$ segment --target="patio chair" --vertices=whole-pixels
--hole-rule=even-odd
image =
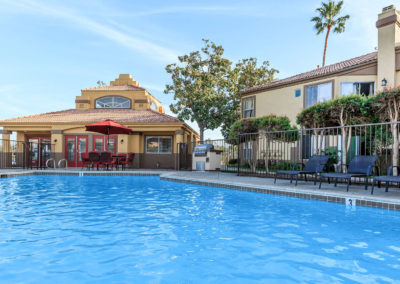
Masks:
[[[315,175],[314,176],[314,185],[316,185],[317,179],[318,174],[322,172],[325,166],[329,159],[329,156],[325,155],[315,155],[310,158],[303,169],[301,170],[295,170],[297,163],[293,164],[292,170],[280,170],[275,173],[275,177],[274,182],[275,184],[278,176],[279,175],[289,175],[290,177],[290,183],[292,183],[294,175],[295,177],[296,175],[296,181],[295,185],[297,186],[298,180],[298,176],[300,175],[304,175],[305,177],[306,182],[307,180],[307,174]]]
[[[383,182],[387,183],[386,184],[385,188],[385,192],[388,192],[388,190],[390,182],[394,183],[398,183],[400,187],[400,176],[395,176],[391,175],[393,167],[394,168],[398,168],[396,169],[400,170],[400,167],[396,166],[391,166],[388,168],[387,175],[385,176],[377,176],[373,178],[372,184],[371,195],[373,195],[374,190],[375,182],[378,182],[378,187],[380,187],[380,183]]]
[[[122,169],[124,169],[123,164],[125,160],[126,162],[127,155],[125,154],[118,154],[117,156],[120,158],[115,158],[112,163],[112,166],[116,168],[116,170],[118,170],[118,166],[121,166]]]
[[[102,166],[108,170],[110,166],[112,167],[113,160],[112,156],[112,152],[108,151],[105,151],[100,153],[100,158],[99,163],[100,161],[100,166]]]
[[[87,152],[83,152],[81,153],[82,169],[87,166],[87,169],[90,169],[92,163],[89,158],[89,156]]]
[[[89,160],[91,164],[91,167],[94,168],[96,166],[98,170],[100,163],[100,152],[96,151],[92,151],[88,153]]]
[[[128,154],[128,158],[121,162],[120,164],[122,165],[122,169],[124,170],[125,169],[127,165],[132,165],[132,163],[134,159],[135,154],[131,152]]]
[[[339,166],[336,173],[325,173],[321,174],[320,179],[320,183],[319,188],[321,188],[323,178],[327,178],[329,184],[332,177],[336,180],[334,185],[336,188],[338,179],[342,179],[347,180],[347,191],[349,191],[349,187],[351,183],[351,179],[354,177],[365,177],[365,190],[367,190],[369,177],[371,176],[374,165],[378,157],[376,156],[355,156],[348,165],[343,165]],[[341,166],[347,167],[347,173],[340,173]]]

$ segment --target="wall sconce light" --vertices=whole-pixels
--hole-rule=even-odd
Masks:
[[[382,87],[386,87],[387,83],[387,80],[384,78],[381,83],[382,83]]]
[[[56,139],[54,139],[54,143],[57,143],[58,140]]]
[[[124,142],[124,140],[122,138],[120,142],[122,145]]]

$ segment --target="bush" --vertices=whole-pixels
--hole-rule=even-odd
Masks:
[[[236,140],[239,134],[252,133],[256,133],[262,130],[269,132],[274,131],[296,130],[297,128],[295,126],[291,126],[289,118],[285,116],[267,115],[269,116],[265,116],[257,118],[248,118],[237,121],[233,124],[229,134],[229,139],[233,140],[234,139]]]

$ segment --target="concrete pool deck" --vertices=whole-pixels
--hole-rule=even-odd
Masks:
[[[275,184],[272,178],[267,178],[243,176],[238,176],[234,173],[214,172],[168,171],[170,170],[137,170],[115,171],[91,171],[76,169],[67,169],[59,170],[48,169],[44,170],[0,170],[0,177],[8,177],[28,175],[52,175],[56,174],[67,175],[120,175],[143,176],[160,176],[161,179],[172,181],[235,189],[263,193],[288,196],[347,204],[354,206],[366,206],[394,210],[400,210],[400,189],[391,187],[386,193],[383,185],[381,188],[375,187],[374,195],[370,195],[371,189],[370,185],[368,190],[364,190],[364,186],[358,185],[351,185],[349,192],[346,192],[346,185],[340,182],[336,188],[331,184],[324,182],[321,189],[318,189],[318,183],[314,186],[313,182],[307,182],[300,180],[297,187],[288,180],[282,179]]]

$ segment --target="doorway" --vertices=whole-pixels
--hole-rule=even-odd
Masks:
[[[47,159],[50,158],[51,151],[50,138],[51,137],[28,137],[27,139],[29,146],[30,152],[29,150],[30,155],[29,157],[31,164],[32,167],[44,167]]]
[[[65,136],[65,158],[67,162],[67,166],[70,167],[83,167],[81,153],[87,153],[88,151],[88,136],[86,135],[76,135],[72,136]]]

